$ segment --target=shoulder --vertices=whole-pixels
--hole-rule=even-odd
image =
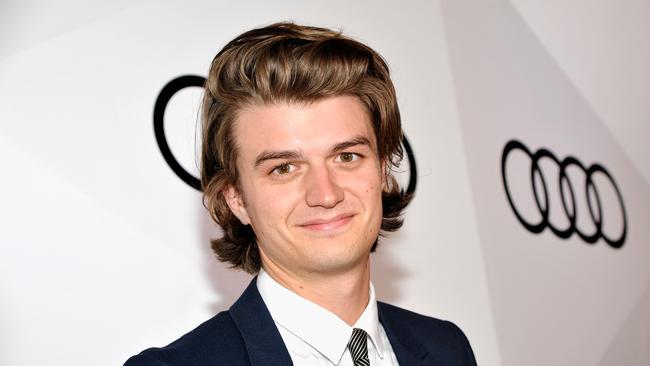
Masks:
[[[228,311],[223,311],[165,347],[147,349],[127,360],[124,366],[159,366],[217,364],[230,365],[247,365],[247,353],[244,342]]]
[[[436,354],[439,358],[444,359],[465,360],[460,364],[475,365],[474,355],[469,342],[463,331],[455,324],[449,321],[423,315],[401,308],[386,303],[378,302],[378,308],[381,320],[387,333],[393,333],[394,337],[416,340],[430,353]]]

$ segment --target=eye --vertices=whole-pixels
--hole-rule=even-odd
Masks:
[[[339,155],[337,159],[338,160],[344,163],[349,163],[358,160],[360,157],[360,155],[356,153],[345,152],[340,154]]]
[[[295,170],[295,166],[289,163],[284,163],[279,165],[272,169],[271,174],[280,175],[285,175]]]

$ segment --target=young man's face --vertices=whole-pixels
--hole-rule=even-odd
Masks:
[[[251,107],[240,111],[235,126],[236,143],[238,150],[237,167],[239,174],[241,191],[231,187],[223,192],[229,205],[244,224],[251,224],[256,235],[264,267],[273,266],[294,275],[321,273],[340,273],[366,264],[370,249],[378,235],[382,218],[383,164],[379,161],[375,136],[367,110],[357,98],[352,96],[337,96],[306,104],[281,104]]]

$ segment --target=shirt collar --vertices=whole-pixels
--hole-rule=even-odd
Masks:
[[[369,302],[366,308],[352,328],[358,328],[362,329],[367,333],[371,340],[371,342],[380,358],[380,359],[384,359],[384,351],[387,346],[384,342],[385,338],[380,336],[380,325],[378,315],[376,297],[374,287],[370,282],[369,291]]]
[[[380,326],[378,318],[376,299],[373,285],[370,282],[369,302],[366,308],[352,328],[335,314],[287,289],[276,281],[261,268],[257,278],[257,287],[272,317],[277,324],[301,339],[335,364],[339,363],[346,350],[348,341],[351,336],[353,327],[363,329],[369,335],[372,344],[377,351],[379,357],[383,359],[386,347],[380,334]]]

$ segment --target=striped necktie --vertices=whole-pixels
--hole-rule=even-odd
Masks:
[[[368,355],[367,342],[367,333],[363,330],[358,328],[354,328],[351,337],[347,346],[352,357],[355,366],[370,366]]]

